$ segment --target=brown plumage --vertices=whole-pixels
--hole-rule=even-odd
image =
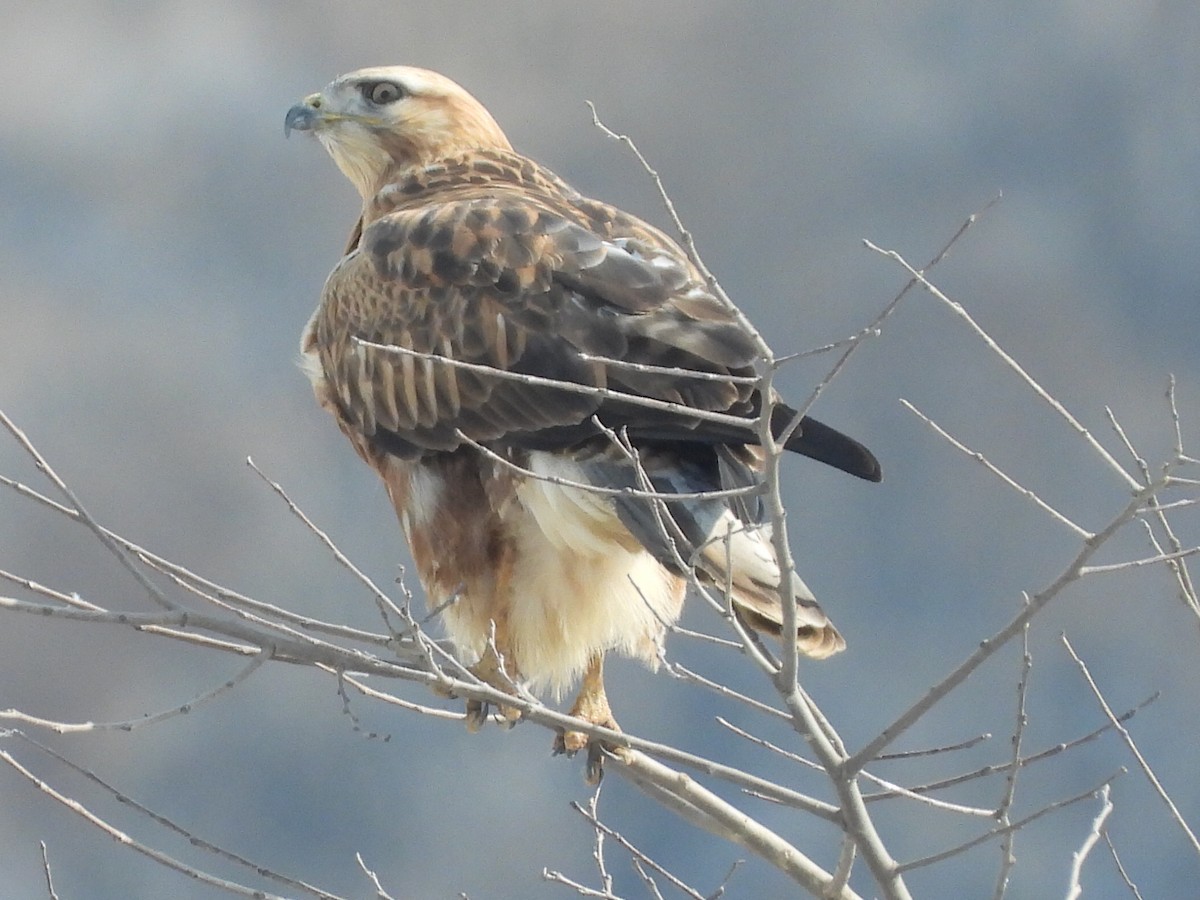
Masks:
[[[458,650],[480,675],[503,689],[511,678],[559,691],[584,676],[573,713],[615,728],[602,685],[603,654],[612,648],[656,664],[665,627],[678,618],[689,573],[731,591],[733,608],[751,627],[778,635],[783,619],[778,593],[779,570],[757,497],[651,503],[630,494],[598,493],[551,482],[528,473],[611,489],[647,487],[669,495],[757,485],[762,477],[753,428],[763,400],[748,381],[758,359],[755,343],[670,237],[632,216],[581,195],[540,165],[515,153],[489,113],[458,85],[425,69],[392,67],[362,70],[341,77],[288,112],[286,128],[314,132],[363,196],[362,215],[302,337],[302,353],[317,396],[361,455],[382,476],[400,518],[431,605],[449,603],[442,617]],[[786,447],[870,480],[879,480],[879,466],[864,446],[807,417]],[[797,647],[819,659],[845,645],[802,581],[796,578]],[[650,408],[593,390],[567,390],[535,380],[548,379],[677,405],[683,409]],[[616,429],[638,451],[642,474],[605,429]],[[583,734],[567,733],[557,747],[572,753],[587,743]],[[740,381],[690,378],[668,369],[744,378]],[[779,403],[772,420],[782,430],[795,414]],[[533,383],[498,376],[494,370],[531,376]],[[663,510],[673,519],[664,535]]]

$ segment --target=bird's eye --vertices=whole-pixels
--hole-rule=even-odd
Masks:
[[[374,105],[386,105],[394,102],[402,98],[404,93],[401,87],[393,82],[382,81],[366,83],[361,86],[362,95]]]

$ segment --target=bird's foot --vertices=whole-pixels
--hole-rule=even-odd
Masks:
[[[470,671],[483,682],[505,693],[516,695],[516,679],[509,673],[501,660],[489,649],[477,664],[470,667]],[[491,707],[487,701],[468,699],[466,705],[466,724],[469,732],[477,732],[488,719]],[[498,708],[500,715],[500,723],[506,730],[512,727],[524,717],[522,711],[515,707],[501,704]]]
[[[468,699],[466,703],[466,726],[469,732],[476,733],[489,718],[491,710],[491,704],[486,701]],[[500,716],[499,724],[506,730],[510,729],[518,723],[523,717],[523,712],[517,708],[501,704],[498,708]]]
[[[605,693],[602,680],[602,657],[597,656],[587,670],[579,694],[571,708],[569,714],[586,722],[615,731],[621,730],[614,718]],[[565,729],[556,734],[551,751],[556,755],[564,754],[571,758],[581,750],[587,748],[587,761],[585,771],[585,779],[589,785],[597,785],[603,776],[604,757],[616,748],[582,731]]]

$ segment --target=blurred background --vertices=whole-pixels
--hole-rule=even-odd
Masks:
[[[316,403],[297,365],[298,337],[358,210],[358,197],[315,142],[282,138],[286,109],[342,71],[402,62],[439,69],[480,97],[519,148],[579,187],[669,228],[651,182],[627,150],[592,127],[587,99],[610,127],[633,136],[663,178],[708,265],[782,353],[815,348],[861,329],[905,283],[902,271],[861,245],[864,237],[923,265],[971,214],[1003,192],[933,277],[1113,449],[1106,404],[1153,464],[1173,440],[1164,390],[1173,372],[1186,436],[1200,424],[1200,253],[1200,6],[1170,2],[842,5],[740,3],[210,2],[0,4],[0,402],[103,524],[173,560],[264,601],[359,627],[378,627],[372,602],[244,463],[250,455],[379,583],[391,583],[407,557],[386,495]],[[1007,620],[1078,553],[1078,540],[931,433],[898,402],[905,397],[1086,527],[1100,528],[1128,502],[1122,482],[935,299],[915,292],[822,397],[815,414],[871,445],[884,463],[884,484],[869,486],[800,459],[788,463],[791,536],[801,571],[850,642],[844,655],[802,671],[803,681],[851,746],[861,745]],[[348,897],[371,895],[356,850],[397,898],[568,896],[540,876],[545,866],[594,885],[590,830],[567,803],[588,798],[579,763],[549,758],[550,734],[530,727],[478,733],[359,701],[357,732],[330,677],[271,664],[219,701],[135,732],[40,737],[139,801],[225,848]],[[1036,751],[1099,726],[1104,719],[1057,638],[1066,630],[1118,709],[1163,693],[1130,727],[1186,818],[1200,823],[1197,618],[1178,600],[1166,572],[1154,569],[1077,584],[1034,624],[1026,748]],[[128,719],[180,705],[234,674],[238,661],[145,636],[9,614],[0,619],[0,706],[67,721]],[[44,897],[38,840],[46,840],[60,897],[224,897],[121,847],[0,766],[0,894]],[[721,758],[825,797],[823,778],[782,764],[713,724],[717,713],[799,750],[796,736],[693,687],[619,663],[609,685],[619,721],[636,734]],[[0,567],[112,608],[151,609],[136,586],[82,529],[8,491],[0,492]],[[993,732],[994,739],[958,756],[878,766],[879,773],[908,784],[1008,759],[1019,669],[1016,646],[1001,654],[894,748],[924,748]],[[1116,782],[1109,832],[1145,897],[1194,894],[1200,862],[1136,770]],[[714,890],[741,852],[691,829],[610,777],[599,804],[606,821],[704,891]],[[1058,896],[1098,805],[1092,801],[1041,819],[1017,838],[1013,897]],[[1131,759],[1113,734],[1023,773],[1016,815],[1093,785]],[[56,762],[4,741],[35,772],[141,839],[231,878],[240,874],[157,830]],[[892,854],[910,860],[984,831],[989,824],[891,802],[874,808]],[[921,897],[990,896],[1000,855],[992,844],[908,880]],[[802,816],[740,799],[825,867],[836,862],[837,834]],[[764,700],[771,692],[746,661],[675,640],[669,653]],[[733,876],[728,897],[785,896],[792,887],[753,859]],[[1084,869],[1088,897],[1127,896],[1101,847]],[[832,363],[818,356],[786,369],[781,385],[800,401]],[[23,450],[0,435],[0,472],[48,490]],[[616,848],[609,851],[618,891],[641,897],[640,883]],[[944,793],[957,802],[996,804],[1001,782]],[[1102,561],[1148,555],[1146,540],[1134,529]],[[1181,539],[1197,544],[1196,513],[1181,513]],[[440,703],[420,688],[397,686],[411,700]],[[688,623],[714,629],[711,614],[695,608]]]

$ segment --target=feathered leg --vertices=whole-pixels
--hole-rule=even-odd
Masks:
[[[494,607],[499,617],[492,620],[492,637],[479,661],[469,668],[473,674],[489,685],[506,693],[515,694],[514,686],[521,677],[512,649],[508,619],[504,613],[508,608],[506,604],[498,604]],[[504,597],[510,589],[512,572],[512,553],[504,553],[499,560],[493,589],[495,597]],[[478,731],[488,716],[489,704],[484,701],[469,699],[466,705],[466,723],[469,731]],[[501,705],[499,709],[505,727],[511,727],[523,717],[521,711],[514,707]]]

